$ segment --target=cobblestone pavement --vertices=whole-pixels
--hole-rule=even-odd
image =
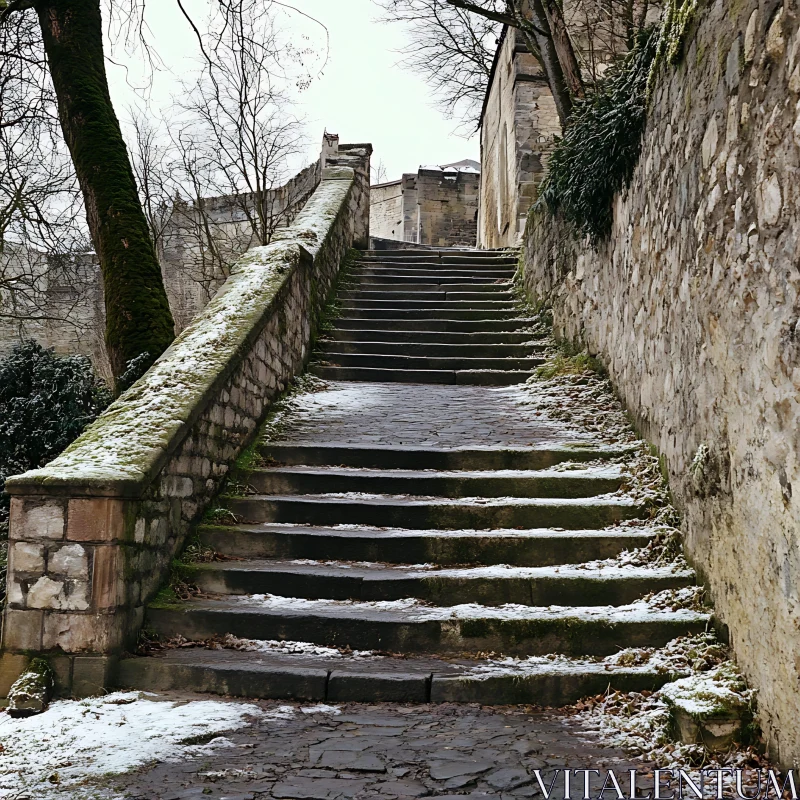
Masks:
[[[537,410],[528,403],[526,390],[518,386],[500,387],[405,384],[328,382],[328,388],[297,397],[292,403],[292,412],[286,416],[286,425],[279,438],[292,444],[393,445],[451,448],[462,447],[527,447],[545,443],[587,442],[587,436],[564,430],[556,422],[543,420]]]
[[[110,783],[114,796],[140,800],[179,800],[208,797],[229,800],[258,800],[262,798],[304,798],[326,800],[341,798],[490,797],[509,798],[541,796],[533,770],[539,769],[547,787],[556,768],[614,770],[618,775],[636,765],[619,750],[601,747],[592,733],[582,729],[579,722],[563,713],[520,707],[492,708],[462,705],[347,704],[339,706],[313,706],[270,701],[258,703],[268,713],[249,727],[226,735],[231,746],[198,748],[199,754],[180,763],[162,763]],[[583,796],[583,776],[573,776],[573,797]],[[600,787],[592,777],[595,797]]]

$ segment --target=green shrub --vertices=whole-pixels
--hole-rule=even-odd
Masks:
[[[610,233],[613,216],[612,206],[614,195],[629,183],[640,155],[646,118],[648,78],[660,39],[660,28],[656,27],[642,32],[635,46],[626,56],[610,67],[601,81],[585,100],[577,101],[563,136],[558,142],[549,160],[547,176],[542,186],[541,196],[551,213],[559,211],[573,224],[581,235],[588,235],[595,245]]]
[[[7,537],[9,498],[2,490],[7,477],[44,465],[65,449],[110,402],[111,394],[95,375],[89,359],[82,356],[61,357],[30,339],[16,347],[9,356],[0,360],[0,540]],[[4,580],[0,580],[0,600],[4,594]],[[5,559],[0,551],[0,567]]]

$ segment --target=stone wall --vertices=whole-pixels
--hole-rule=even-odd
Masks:
[[[505,31],[494,61],[491,80],[481,118],[481,170],[482,178],[477,229],[477,239],[479,247],[494,248],[519,245],[528,209],[536,197],[536,188],[543,174],[547,155],[561,129],[552,96],[538,62],[528,53],[520,37],[513,32]]]
[[[200,201],[176,203],[170,210],[158,240],[158,253],[168,297],[177,332],[183,330],[197,313],[207,304],[228,276],[230,267],[240,255],[258,244],[251,219],[258,217],[256,197],[252,193],[204,198]],[[317,160],[285,183],[266,192],[263,200],[259,225],[267,235],[292,223],[319,183],[321,175],[321,160]]]
[[[628,191],[616,198],[611,239],[596,250],[576,240],[562,222],[532,213],[525,234],[524,283],[533,301],[552,303],[556,332],[569,340],[579,340],[600,357],[641,430],[660,450],[683,518],[686,550],[708,587],[719,617],[728,627],[739,665],[759,694],[759,719],[772,751],[783,765],[797,767],[800,757],[800,392],[800,41],[797,0],[717,0],[703,7],[689,33],[680,65],[664,67],[653,98],[642,155]]]
[[[254,195],[245,194],[203,198],[201,202],[177,202],[157,224],[158,232],[156,247],[177,335],[211,299],[229,275],[231,266],[239,256],[257,244],[250,219],[256,213]],[[98,260],[93,253],[76,255],[70,263],[48,267],[39,253],[13,253],[16,265],[9,255],[0,254],[0,272],[33,273],[37,276],[34,308],[30,308],[25,321],[0,316],[0,358],[23,338],[32,338],[61,355],[82,354],[90,357],[98,373],[111,384],[113,378],[104,345],[105,317],[103,282]],[[321,160],[317,160],[284,184],[265,193],[262,214],[265,229],[273,232],[292,223],[319,183],[321,176]],[[338,152],[338,136],[325,134],[323,146],[330,155]],[[1,295],[0,306],[8,304],[12,298]]]
[[[480,174],[476,172],[452,171],[445,169],[420,168],[417,180],[417,196],[418,216],[417,241],[421,244],[445,247],[475,247],[477,235],[477,222]]]
[[[402,180],[398,180],[371,186],[370,193],[370,231],[373,236],[386,239],[404,240],[404,221]]]
[[[450,165],[421,167],[417,173],[405,173],[400,180],[376,185],[371,188],[370,229],[374,237],[440,247],[474,247],[476,243],[480,173],[477,168],[477,162],[467,160]]]
[[[1,696],[33,652],[49,653],[61,691],[82,695],[111,684],[117,655],[134,646],[146,605],[167,577],[170,563],[257,428],[272,401],[305,365],[318,317],[333,287],[341,260],[350,246],[367,247],[369,232],[369,145],[343,145],[335,157],[329,157],[320,184],[291,227],[278,232],[272,244],[252,249],[240,259],[222,288],[140,381],[118,399],[64,453],[44,468],[7,480],[6,489],[12,496],[9,543],[8,597],[4,615],[0,669]]]

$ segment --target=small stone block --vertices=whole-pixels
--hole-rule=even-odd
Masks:
[[[3,636],[2,649],[13,651],[25,651],[29,650],[38,651],[42,649],[42,628],[43,612],[39,610],[21,610],[6,608],[3,629]]]
[[[116,607],[119,603],[119,597],[122,592],[121,580],[118,574],[119,548],[113,545],[95,548],[93,563],[92,592],[92,606],[94,610],[106,610]]]
[[[97,695],[103,693],[105,689],[109,687],[112,669],[116,661],[112,656],[97,655],[95,656],[76,656],[73,663],[72,684],[72,694],[76,697],[85,697]]]
[[[46,539],[53,540],[62,539],[64,535],[64,508],[61,502],[38,499],[26,499],[13,497],[11,502],[10,515],[10,532],[9,539],[14,540],[37,540]]]
[[[27,655],[11,653],[4,653],[0,655],[0,697],[6,698],[11,686],[24,671],[27,667],[30,659]]]
[[[354,673],[334,670],[329,677],[327,701],[335,702],[428,702],[430,675],[424,674],[383,672],[371,673]]]
[[[74,541],[92,541],[107,542],[122,539],[124,535],[124,501],[112,498],[103,498],[81,499],[70,499],[68,509],[67,532],[67,539]]]

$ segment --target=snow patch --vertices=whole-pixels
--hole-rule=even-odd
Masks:
[[[154,760],[169,761],[189,758],[215,748],[232,745],[221,733],[249,726],[249,718],[281,717],[248,703],[193,700],[187,702],[162,699],[159,695],[134,692],[117,692],[104,697],[78,701],[62,700],[53,702],[45,712],[35,717],[16,719],[0,714],[0,740],[3,750],[0,760],[0,797],[13,797],[20,789],[34,787],[37,800],[62,796],[65,789],[86,779],[106,774],[124,773]],[[211,737],[207,744],[195,745],[185,743],[196,737]]]

